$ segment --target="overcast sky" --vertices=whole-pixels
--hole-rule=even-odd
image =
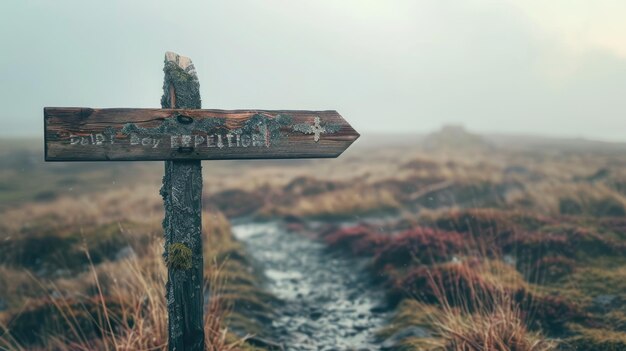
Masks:
[[[626,0],[344,0],[170,1],[2,0],[0,4],[0,136],[42,136],[43,106],[124,107],[160,107],[163,55],[168,49],[192,58],[199,74],[204,108],[337,109],[359,132],[429,132],[447,123],[461,124],[476,132],[528,133],[626,142]]]

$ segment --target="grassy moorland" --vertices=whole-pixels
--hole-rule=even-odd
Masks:
[[[163,206],[158,191],[162,164],[43,164],[39,151],[21,142],[16,145],[5,141],[2,150],[0,225],[0,350],[149,350],[164,349],[167,341],[167,313],[163,288],[168,275],[162,259],[162,229]],[[268,316],[271,297],[264,298],[258,279],[240,244],[232,237],[228,220],[218,211],[205,211],[203,215],[203,233],[205,237],[205,276],[207,296],[205,331],[210,350],[226,350],[255,349],[246,343],[246,334],[259,332],[262,328],[253,314]]]
[[[328,252],[366,260],[371,283],[387,292],[383,307],[394,315],[379,333],[380,345],[394,350],[513,350],[626,350],[626,145],[516,137],[480,137],[452,127],[426,137],[365,137],[338,160],[204,162],[204,222],[206,277],[208,288],[207,339],[212,350],[246,349],[261,343],[244,339],[247,334],[266,335],[263,325],[272,321],[274,298],[265,293],[259,273],[241,243],[232,237],[227,218],[245,217],[255,221],[281,218],[294,235],[308,235],[327,244]],[[43,164],[39,149],[26,142],[2,141],[0,151],[0,300],[1,349],[108,349],[113,350],[162,349],[166,341],[166,316],[163,298],[164,268],[160,255],[162,205],[157,191],[162,171],[160,163],[130,164]]]

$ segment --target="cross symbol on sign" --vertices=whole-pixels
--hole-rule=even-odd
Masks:
[[[293,130],[299,132],[306,134],[314,134],[314,140],[316,143],[319,142],[321,134],[334,133],[341,129],[341,125],[329,123],[322,124],[321,120],[319,116],[315,116],[314,119],[313,125],[306,123],[296,124],[293,126]]]
[[[314,134],[314,141],[317,142],[318,142],[320,138],[320,134],[326,132],[326,129],[320,125],[320,119],[319,117],[315,117],[314,122],[314,126],[313,124],[312,130]]]

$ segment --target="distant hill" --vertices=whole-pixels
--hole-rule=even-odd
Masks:
[[[467,131],[463,126],[457,125],[445,125],[438,131],[428,134],[423,140],[422,145],[428,150],[453,150],[457,149],[472,150],[484,150],[491,149],[492,147],[491,143],[481,136]]]
[[[493,149],[508,150],[549,151],[547,150],[574,152],[610,152],[621,153],[626,152],[626,142],[611,142],[577,138],[558,137],[526,134],[504,133],[494,133],[478,134],[467,131],[463,126],[448,125],[435,132],[427,134],[419,133],[363,133],[353,148],[357,150],[366,150],[370,153],[373,149],[378,150],[392,148],[399,148],[403,150],[407,148],[426,148],[430,150],[456,150],[460,148],[480,151]]]
[[[622,142],[612,142],[593,140],[582,138],[562,138],[546,136],[527,135],[517,134],[487,134],[483,136],[491,143],[499,148],[525,150],[557,150],[575,152],[616,152],[621,153],[626,152],[626,143]]]

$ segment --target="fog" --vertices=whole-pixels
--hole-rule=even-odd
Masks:
[[[385,132],[429,132],[449,123],[460,124],[475,132],[530,134],[618,141],[626,141],[626,21],[626,5],[623,1],[523,0],[417,0],[181,1],[19,1],[7,0],[0,3],[0,32],[2,47],[0,58],[0,136],[43,136],[43,106],[128,107],[158,107],[161,93],[163,56],[168,49],[192,58],[200,78],[203,108],[336,109],[362,134]]]

